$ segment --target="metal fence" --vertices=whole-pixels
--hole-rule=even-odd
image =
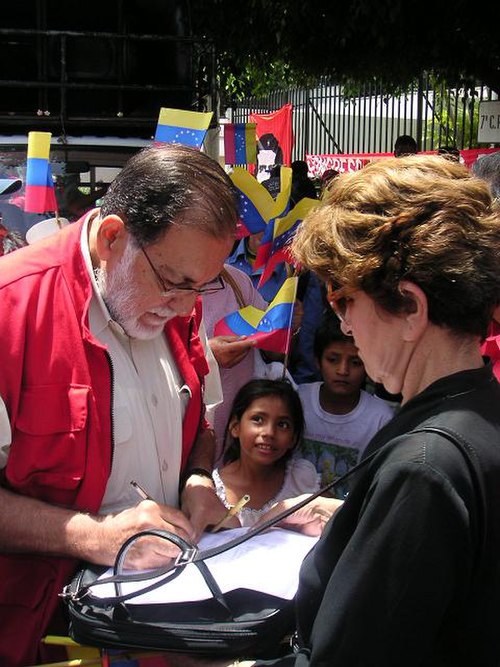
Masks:
[[[292,159],[304,159],[306,153],[313,154],[392,152],[397,136],[410,135],[414,137],[420,151],[433,150],[441,146],[455,146],[459,149],[476,148],[479,113],[479,102],[498,98],[487,88],[480,84],[462,83],[452,86],[437,82],[432,74],[426,74],[399,94],[387,94],[384,84],[376,81],[348,88],[323,78],[315,88],[291,88],[275,92],[264,98],[251,97],[241,101],[233,112],[233,122],[248,122],[249,113],[269,113],[289,102],[293,105],[293,130],[295,138]]]

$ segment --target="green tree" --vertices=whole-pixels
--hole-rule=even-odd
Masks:
[[[396,87],[406,85],[424,71],[431,71],[450,80],[478,80],[500,93],[500,41],[498,37],[500,2],[481,8],[470,0],[457,0],[453,3],[422,0],[348,0],[341,2],[323,0],[192,0],[193,27],[196,34],[205,35],[214,41],[218,56],[218,68],[221,84],[231,95],[254,94],[269,85],[275,86],[276,77],[285,85],[302,82],[309,77],[330,76],[340,82],[381,78]]]

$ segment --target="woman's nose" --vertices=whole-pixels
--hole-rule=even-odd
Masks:
[[[346,335],[352,335],[352,332],[350,323],[349,323],[345,318],[341,320],[341,324],[340,324],[342,332]]]

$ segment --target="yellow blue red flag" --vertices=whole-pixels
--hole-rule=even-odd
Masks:
[[[205,136],[214,112],[198,112],[178,109],[162,108],[160,110],[158,122],[154,139],[155,143],[170,143],[186,145],[194,148],[201,149]]]
[[[28,132],[28,143],[26,177],[25,188],[25,211],[34,213],[57,212],[57,204],[51,170],[49,160],[51,136],[51,132]]]
[[[254,268],[265,266],[259,281],[258,287],[262,286],[272,275],[275,266],[282,262],[293,264],[294,262],[289,250],[291,241],[304,217],[314,208],[320,204],[320,201],[309,198],[302,198],[286,216],[272,220],[266,229],[258,249],[254,265]]]
[[[238,204],[239,214],[238,237],[242,238],[249,235],[265,231],[269,222],[278,216],[285,214],[288,208],[291,186],[292,169],[285,167],[281,168],[280,194],[274,199],[263,185],[251,174],[242,167],[235,167],[230,177],[237,190],[239,199]]]
[[[229,123],[223,125],[224,129],[224,146],[225,164],[230,165],[255,164],[257,152],[256,123]]]
[[[293,311],[296,296],[298,277],[294,276],[286,279],[273,300],[265,311],[252,306],[247,306],[226,316],[215,325],[214,336],[227,335],[245,336],[250,339],[254,339],[256,347],[269,351],[287,354],[290,340]]]

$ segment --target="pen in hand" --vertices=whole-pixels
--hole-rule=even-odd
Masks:
[[[220,522],[215,525],[211,532],[213,533],[218,531],[229,519],[237,514],[250,500],[250,494],[246,494],[239,499],[236,504],[229,509],[226,514]]]
[[[130,483],[131,485],[142,499],[145,500],[154,500],[149,495],[136,481],[132,480]]]

